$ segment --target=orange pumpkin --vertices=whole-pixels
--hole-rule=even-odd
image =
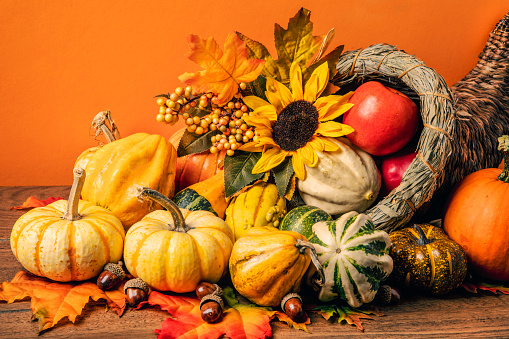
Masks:
[[[175,182],[175,187],[177,192],[182,190],[194,184],[210,178],[217,174],[217,172],[223,169],[223,161],[226,154],[226,150],[213,154],[207,151],[177,158]]]
[[[447,205],[443,222],[443,228],[450,238],[462,246],[467,256],[468,261],[474,271],[487,278],[500,281],[509,281],[509,212],[509,163],[509,136],[504,136],[499,139],[499,149],[504,154],[505,164],[503,170],[496,168],[483,169],[466,176],[457,186],[451,196]]]

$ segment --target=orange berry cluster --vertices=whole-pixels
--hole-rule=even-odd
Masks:
[[[191,86],[185,88],[177,87],[174,92],[166,96],[160,96],[156,99],[159,106],[159,112],[156,118],[158,122],[162,122],[173,125],[179,120],[179,116],[182,116],[187,126],[187,131],[199,136],[211,131],[219,130],[222,133],[212,136],[211,140],[213,145],[210,149],[211,154],[226,150],[227,155],[232,155],[241,145],[258,137],[253,127],[250,127],[241,119],[248,114],[248,108],[242,101],[242,96],[240,92],[235,95],[234,99],[222,107],[217,104],[218,100],[217,96],[212,93],[193,95],[193,90]],[[203,111],[209,111],[210,113],[204,116],[193,115],[192,108],[197,108]],[[240,83],[240,90],[246,89],[246,84]]]

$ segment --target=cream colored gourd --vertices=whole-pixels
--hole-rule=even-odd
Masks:
[[[339,215],[351,211],[362,212],[371,206],[377,197],[381,186],[381,176],[371,155],[355,146],[346,138],[337,139],[328,138],[339,146],[339,150],[332,152],[318,152],[319,161],[316,167],[310,167],[306,165],[306,180],[297,180],[297,187],[302,198],[307,205],[319,207],[331,215]]]
[[[100,274],[106,264],[112,262],[117,263],[122,256],[125,233],[122,224],[119,219],[106,209],[84,200],[80,200],[80,193],[86,173],[80,168],[74,169],[75,177],[69,200],[58,200],[46,206],[35,208],[21,216],[16,222],[11,233],[10,241],[12,252],[24,268],[33,274],[61,282],[88,280]]]

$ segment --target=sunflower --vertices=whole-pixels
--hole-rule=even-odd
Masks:
[[[341,137],[353,132],[353,128],[347,125],[332,121],[344,113],[354,105],[347,102],[353,92],[342,96],[338,95],[320,96],[328,84],[329,76],[329,65],[325,62],[314,70],[303,88],[301,67],[296,63],[292,64],[290,70],[290,89],[274,79],[268,79],[266,95],[269,102],[255,96],[246,96],[243,101],[253,110],[249,116],[242,118],[246,123],[253,126],[258,136],[252,141],[241,146],[240,150],[251,152],[262,152],[262,156],[251,170],[253,174],[267,172],[282,163],[287,157],[291,157],[294,171],[297,178],[304,180],[306,176],[305,164],[311,167],[316,167],[319,158],[316,152],[334,151],[340,148],[327,137]]]

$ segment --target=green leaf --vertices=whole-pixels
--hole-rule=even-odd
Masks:
[[[274,176],[279,195],[282,197],[286,194],[289,183],[294,174],[294,171],[292,163],[292,157],[287,157],[284,161],[273,169]]]
[[[310,66],[303,70],[303,83],[305,83],[309,78],[314,70],[319,66],[325,62],[328,62],[329,70],[329,78],[332,78],[336,71],[336,64],[342,52],[343,52],[344,46],[340,45],[333,50],[325,56],[314,63],[310,65]]]
[[[265,173],[253,174],[251,172],[256,163],[261,157],[261,152],[235,152],[239,154],[232,156],[226,156],[224,160],[224,167],[225,195],[227,199],[246,186],[261,178]]]
[[[373,315],[382,316],[383,314],[377,310],[371,309],[365,309],[353,308],[347,305],[331,304],[323,304],[312,309],[311,311],[316,312],[320,314],[327,320],[336,314],[338,317],[337,322],[341,323],[345,321],[349,324],[355,326],[358,330],[362,331],[364,330],[361,319],[374,319],[368,315]]]
[[[310,16],[311,12],[307,9],[301,8],[294,17],[289,20],[287,29],[282,28],[280,25],[276,24],[274,33],[275,37],[275,45],[278,56],[276,63],[282,77],[280,81],[284,84],[288,86],[290,81],[289,78],[289,72],[291,65],[294,61],[299,63],[303,70],[307,64],[319,50],[321,41],[325,38],[318,36],[316,37],[312,35],[313,28],[313,24],[310,20]]]
[[[154,96],[154,98],[163,97],[167,99],[169,99],[170,95],[168,94],[161,94]]]
[[[257,79],[251,82],[247,83],[247,87],[246,88],[243,92],[244,92],[244,97],[249,95],[253,95],[258,97],[266,101],[268,101],[268,100],[265,94],[266,88],[266,84],[267,80],[265,76],[261,75],[257,77]]]
[[[191,154],[198,153],[208,150],[212,146],[211,137],[215,135],[221,133],[217,130],[208,132],[202,135],[198,136],[186,130],[183,135],[178,146],[177,151],[177,156],[180,157]]]
[[[248,52],[248,58],[252,58],[261,59],[266,61],[262,74],[266,77],[270,77],[280,81],[281,77],[280,70],[276,62],[270,54],[267,48],[263,44],[248,37],[239,32],[236,32],[237,36],[246,43],[247,48]]]

